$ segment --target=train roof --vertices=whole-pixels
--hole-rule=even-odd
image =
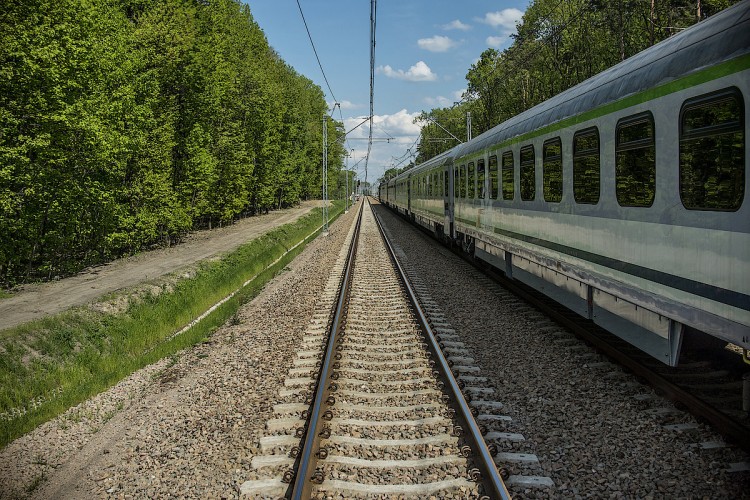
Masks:
[[[703,69],[735,58],[750,52],[750,0],[745,0],[645,50],[485,132],[471,141],[458,146],[453,150],[457,156],[465,156],[502,142],[643,91],[672,81]]]

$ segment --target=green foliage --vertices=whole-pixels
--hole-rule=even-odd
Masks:
[[[319,195],[322,157],[322,116],[327,107],[321,89],[286,65],[274,52],[246,6],[237,0],[198,2],[187,0],[40,0],[36,2],[8,0],[0,11],[0,235],[0,285],[64,274],[155,244],[172,244],[188,229],[233,223],[238,217],[294,204]],[[333,143],[328,160],[334,173],[341,168],[343,149]]]
[[[0,448],[31,429],[114,384],[134,371],[165,357],[175,356],[178,351],[203,340],[227,320],[236,326],[238,308],[254,297],[270,279],[304,249],[307,238],[322,226],[322,210],[318,209],[293,223],[279,227],[239,248],[219,261],[206,262],[192,278],[179,281],[171,288],[132,302],[125,313],[109,314],[82,307],[0,332]],[[238,290],[237,294],[216,309],[202,321],[179,336],[175,333],[231,293]],[[343,212],[344,202],[338,201],[331,207],[330,214],[333,220]],[[282,257],[291,247],[301,242],[300,246]],[[246,287],[242,284],[254,277]]]
[[[533,0],[525,12],[511,46],[502,52],[492,49],[484,51],[477,62],[471,66],[466,76],[467,88],[462,104],[450,108],[434,109],[422,116],[422,121],[428,116],[462,140],[466,137],[466,112],[471,112],[473,137],[579,83],[689,26],[735,3],[738,0],[668,0],[664,1],[628,0]],[[417,162],[422,162],[457,145],[457,141],[446,140],[447,133],[431,122],[423,127]]]

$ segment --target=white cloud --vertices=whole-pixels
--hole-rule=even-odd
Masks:
[[[471,26],[463,23],[460,20],[456,19],[447,24],[443,25],[442,28],[447,31],[450,30],[469,31],[471,28]]]
[[[368,181],[373,183],[395,162],[394,158],[401,158],[414,143],[421,131],[420,125],[413,122],[420,112],[409,113],[405,108],[396,113],[388,115],[374,115],[373,120],[373,138],[394,137],[389,142],[383,141],[374,141],[368,164]],[[363,159],[367,153],[367,139],[369,132],[369,120],[347,135],[349,147],[354,148],[353,158],[349,158],[349,167],[358,172],[358,178],[364,180],[364,169],[365,163]],[[367,117],[361,116],[357,117],[344,118],[345,130],[350,130],[363,121]],[[411,158],[406,158],[400,167],[407,165]],[[416,147],[412,153],[416,154]]]
[[[466,89],[465,88],[452,92],[448,97],[442,96],[432,97],[428,97],[424,99],[425,103],[432,107],[450,107],[456,102],[460,101]]]
[[[493,12],[487,12],[483,18],[477,20],[498,30],[500,35],[488,36],[485,41],[488,46],[495,48],[499,48],[508,41],[511,35],[516,32],[517,26],[522,20],[523,12],[514,8],[509,8],[501,11]]]
[[[339,103],[339,105],[342,110],[346,110],[362,108],[362,106],[351,102],[352,101],[344,100]],[[327,103],[329,110],[332,110],[336,102],[332,101],[327,102]]]
[[[488,47],[496,48],[500,48],[504,42],[510,38],[507,36],[488,36],[485,42]]]
[[[390,78],[400,79],[414,82],[421,81],[435,81],[437,76],[424,61],[420,61],[410,67],[408,71],[400,70],[402,69],[395,70],[389,65],[377,67],[377,72],[381,73]]]
[[[417,43],[420,48],[433,52],[445,52],[457,45],[457,42],[446,36],[441,36],[437,35],[430,38],[419,39]]]
[[[508,36],[516,31],[516,25],[520,23],[523,16],[523,12],[514,8],[510,8],[499,11],[486,13],[484,18],[480,21],[499,30],[502,35]]]

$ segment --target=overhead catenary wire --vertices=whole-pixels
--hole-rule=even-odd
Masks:
[[[305,18],[301,5],[299,0],[296,1],[304,25],[310,41],[313,51],[322,73],[323,78],[330,93],[334,101],[334,103],[338,104],[338,100],[336,99],[329,83],[318,54]]]

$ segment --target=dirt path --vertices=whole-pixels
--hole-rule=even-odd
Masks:
[[[306,201],[299,207],[272,212],[268,214],[244,219],[231,226],[209,231],[200,231],[189,235],[184,243],[173,247],[145,252],[84,271],[74,276],[50,283],[27,285],[11,297],[0,300],[0,330],[8,328],[74,307],[91,302],[108,293],[142,283],[176,271],[200,261],[228,252],[276,227],[296,220],[319,205],[321,201]]]

